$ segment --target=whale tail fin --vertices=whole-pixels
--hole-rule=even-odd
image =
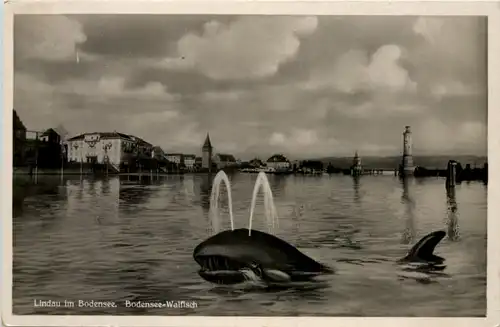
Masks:
[[[411,249],[408,253],[401,261],[421,261],[438,262],[442,262],[445,260],[438,256],[434,255],[435,248],[440,241],[445,237],[446,233],[440,230],[428,234],[419,240]]]

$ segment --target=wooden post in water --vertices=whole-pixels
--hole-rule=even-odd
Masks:
[[[63,184],[64,178],[64,158],[62,155],[61,162],[61,184]]]
[[[65,149],[64,145],[61,139],[61,146],[60,150],[61,156],[61,183],[63,183],[64,177],[64,163]]]
[[[38,168],[38,162],[39,152],[38,145],[39,147],[38,140],[39,142],[38,136],[38,132],[35,132],[35,179],[37,178]]]

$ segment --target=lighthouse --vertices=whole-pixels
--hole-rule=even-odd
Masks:
[[[362,170],[361,159],[359,156],[357,150],[353,159],[353,163],[351,167],[351,175],[354,176],[358,176],[362,174]]]
[[[406,126],[403,135],[403,149],[402,168],[402,172],[400,172],[404,175],[413,175],[415,167],[414,166],[412,152],[412,135],[410,126]]]

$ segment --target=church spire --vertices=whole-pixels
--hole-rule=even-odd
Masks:
[[[203,146],[204,149],[212,149],[211,141],[210,140],[209,134],[208,132],[204,143]]]

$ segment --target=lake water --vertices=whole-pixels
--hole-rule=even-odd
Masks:
[[[150,179],[146,177],[111,177],[107,179],[82,179],[78,176],[62,180],[56,176],[39,177],[36,185],[15,186],[13,229],[14,248],[13,277],[13,314],[107,314],[285,316],[484,316],[486,312],[486,263],[487,187],[480,183],[465,183],[447,192],[443,179],[431,178],[402,182],[394,176],[363,176],[358,179],[343,175],[303,176],[268,176],[279,218],[279,227],[276,234],[316,260],[335,268],[336,274],[318,282],[318,288],[272,291],[213,285],[201,279],[197,272],[199,267],[191,257],[194,247],[208,237],[208,214],[211,184],[207,175],[170,176]],[[419,238],[435,230],[444,230],[448,234],[436,248],[436,254],[446,258],[447,267],[442,275],[417,275],[405,272],[396,263]],[[235,228],[247,227],[252,193],[256,177],[253,173],[231,175]],[[34,306],[34,300],[116,301],[117,308],[42,308]],[[157,301],[195,301],[197,308],[134,309],[123,307],[124,300]],[[267,232],[261,199],[257,204],[253,227]],[[227,211],[221,210],[223,229],[230,228]],[[227,197],[221,193],[223,209],[227,207]]]

